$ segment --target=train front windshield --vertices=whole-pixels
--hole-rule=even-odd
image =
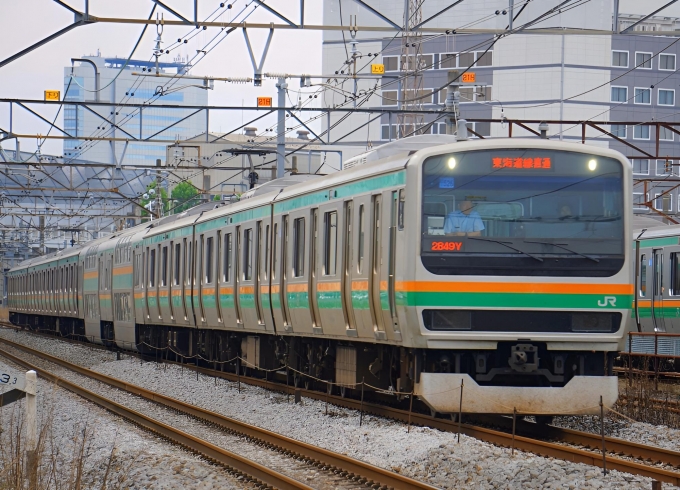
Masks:
[[[430,157],[423,163],[423,175],[421,260],[428,271],[442,275],[503,275],[609,277],[621,270],[624,262],[624,217],[626,213],[623,196],[624,176],[622,164],[619,160],[583,153],[538,149],[500,149],[453,153]]]

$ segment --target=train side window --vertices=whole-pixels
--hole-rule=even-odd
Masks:
[[[213,277],[213,247],[214,237],[208,237],[206,241],[205,252],[205,281],[207,284],[212,283]]]
[[[275,223],[273,228],[272,247],[272,262],[271,275],[272,279],[276,279],[276,272],[278,263],[277,258],[278,231],[278,223]]]
[[[300,277],[304,275],[305,238],[305,218],[299,218],[294,220],[293,227],[293,273],[294,277]]]
[[[325,213],[324,226],[325,226],[324,235],[324,275],[336,275],[337,253],[337,211],[333,211]]]
[[[232,233],[227,233],[224,238],[224,244],[223,251],[224,255],[223,259],[223,282],[228,282],[231,280],[232,258]]]
[[[640,260],[640,289],[639,294],[642,298],[646,296],[647,288],[647,262],[646,255],[642,254]]]
[[[149,287],[155,287],[155,275],[156,255],[156,249],[151,249],[149,253]]]
[[[161,252],[161,286],[167,286],[167,276],[168,254],[168,246],[163,246]]]
[[[243,251],[244,251],[243,266],[244,280],[252,280],[253,253],[253,229],[251,228],[244,230],[244,244]]]
[[[264,280],[267,280],[269,275],[270,255],[270,226],[266,224],[265,229],[265,241],[264,260],[265,258],[264,265],[264,274],[263,276]]]
[[[670,295],[676,296],[680,296],[680,253],[671,253],[671,284]]]
[[[358,273],[363,273],[364,253],[364,245],[365,227],[365,223],[364,210],[365,206],[362,204],[359,208],[359,222],[358,245],[358,260],[357,264],[358,268]]]
[[[181,252],[181,245],[178,243],[174,245],[174,256],[173,285],[180,285],[180,274]]]
[[[405,202],[405,190],[400,188],[399,192],[398,215],[397,225],[399,230],[404,230],[404,224]]]

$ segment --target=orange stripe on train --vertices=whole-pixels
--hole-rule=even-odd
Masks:
[[[494,293],[538,293],[561,294],[633,294],[633,284],[586,284],[580,283],[576,284],[542,283],[508,283],[486,282],[450,282],[428,281],[396,281],[396,291],[417,292],[472,292],[477,293],[481,292]]]

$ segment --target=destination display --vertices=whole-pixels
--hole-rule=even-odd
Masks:
[[[547,170],[552,168],[551,158],[547,157],[535,157],[531,158],[513,157],[504,157],[499,156],[495,157],[492,157],[492,167],[495,169],[514,169],[518,170],[531,169],[542,169]]]

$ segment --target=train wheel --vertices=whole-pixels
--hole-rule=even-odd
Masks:
[[[552,424],[554,420],[554,416],[549,416],[541,415],[543,416],[536,415],[538,416],[535,416],[536,423],[540,425],[548,425]]]

